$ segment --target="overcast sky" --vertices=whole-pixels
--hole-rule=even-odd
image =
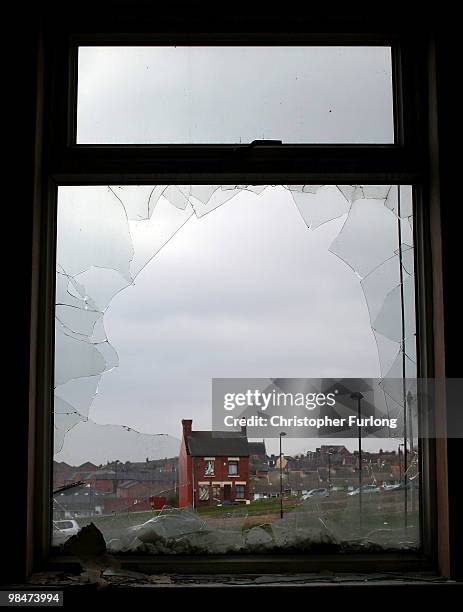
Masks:
[[[348,265],[328,250],[346,217],[329,222],[314,231],[307,228],[288,191],[281,187],[270,187],[259,196],[245,191],[199,220],[193,216],[136,278],[135,284],[114,297],[104,317],[107,336],[118,353],[120,366],[104,374],[90,413],[91,419],[98,424],[122,424],[146,434],[166,433],[180,439],[182,418],[192,418],[195,429],[211,429],[211,377],[376,377],[380,375],[377,350],[359,278]],[[68,434],[59,460],[95,459],[100,462],[113,458],[125,459],[134,454],[133,439],[111,445],[111,437],[100,432],[105,444],[85,444],[92,425],[81,424]],[[286,440],[287,452],[301,452],[318,445],[320,441]],[[268,440],[269,450],[276,451],[276,442]],[[135,454],[145,456],[145,444]]]
[[[193,418],[194,429],[211,429],[211,377],[378,377],[380,373],[377,350],[358,275],[328,249],[346,218],[336,219],[313,231],[307,229],[288,191],[272,186],[260,195],[244,192],[199,220],[193,216],[139,275],[134,285],[116,295],[103,318],[108,338],[119,355],[119,367],[104,375],[89,415],[94,423],[80,424],[68,434],[62,451],[55,458],[69,462],[144,459],[150,448],[168,454],[177,442],[118,433],[102,424],[123,424],[146,434],[165,433],[180,439],[182,418]],[[390,51],[386,48],[316,48],[306,51],[294,48],[214,51],[175,49],[88,48],[80,51],[78,142],[248,142],[255,138],[281,138],[287,142],[391,142],[392,134]],[[302,452],[324,441],[286,440],[286,452]],[[268,450],[276,452],[276,442],[268,440]]]
[[[228,143],[250,142],[255,139],[280,139],[284,142],[341,143],[393,143],[391,53],[389,47],[288,47],[81,47],[79,51],[79,69],[77,141],[81,143]]]

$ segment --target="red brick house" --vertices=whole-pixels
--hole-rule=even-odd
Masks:
[[[244,503],[249,503],[251,496],[249,481],[249,469],[250,455],[248,441],[245,432],[226,432],[192,431],[192,420],[182,420],[183,431],[182,442],[179,455],[179,507],[191,506],[196,507],[215,505],[222,503],[238,501]]]
[[[152,493],[153,487],[149,482],[140,482],[133,480],[128,480],[121,483],[117,485],[116,496],[120,498],[131,499],[136,499],[145,498],[149,497]]]
[[[76,468],[64,462],[59,462],[53,461],[53,491],[66,484],[67,484],[67,479],[71,477],[74,473]]]
[[[97,466],[90,462],[86,462],[76,467],[63,462],[59,462],[53,461],[53,488],[54,490],[64,485],[79,481],[85,479],[88,474],[99,469]]]

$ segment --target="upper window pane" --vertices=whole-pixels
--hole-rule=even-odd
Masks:
[[[394,133],[391,48],[386,46],[322,46],[227,46],[98,47],[79,47],[77,125],[77,144],[186,144],[223,143],[249,143],[257,139],[277,139],[287,143],[346,143],[385,144],[394,142]]]

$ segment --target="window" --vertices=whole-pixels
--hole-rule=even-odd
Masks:
[[[211,460],[207,460],[205,465],[204,474],[206,476],[214,476],[215,474],[215,461]]]
[[[317,447],[317,429],[298,431],[283,422],[285,455],[263,473],[250,479],[269,496],[282,491],[293,499],[282,514],[278,499],[264,506],[251,498],[249,513],[269,523],[269,532],[257,550],[271,552],[317,546],[325,540],[334,547],[362,546],[367,532],[370,545],[387,550],[418,550],[421,545],[420,522],[419,449],[416,415],[383,386],[401,378],[416,378],[415,279],[412,187],[407,185],[114,185],[59,187],[58,204],[55,378],[55,464],[85,464],[108,482],[108,495],[101,518],[95,518],[95,499],[85,499],[87,522],[97,522],[112,552],[160,551],[154,536],[171,521],[174,532],[180,516],[187,516],[192,534],[161,545],[172,553],[183,552],[184,541],[191,539],[192,552],[211,554],[223,552],[255,553],[259,527],[236,528],[236,511],[228,511],[218,525],[216,515],[190,514],[205,505],[217,505],[202,478],[221,477],[224,509],[233,501],[233,486],[226,476],[246,478],[248,469],[232,456],[250,458],[253,440],[262,437],[265,455],[281,453],[274,435],[251,426],[235,433],[222,430],[213,407],[212,430],[206,428],[210,415],[206,409],[212,377],[240,378],[243,382],[277,369],[282,375],[276,386],[287,396],[291,382],[303,377],[374,378],[371,393],[364,389],[361,408],[381,421],[388,416],[407,427],[395,433],[393,427],[362,427],[360,443],[341,428],[338,434],[347,450],[348,465],[338,466],[331,445]],[[169,496],[173,509],[134,543],[127,535],[138,516],[129,490],[126,483],[149,482],[155,494]],[[205,528],[217,536],[206,548],[197,548],[197,533]],[[54,509],[71,515],[79,509],[69,500]],[[329,494],[324,497],[302,493],[316,488],[323,481]],[[103,516],[112,509],[120,517],[109,526]],[[179,471],[161,476],[167,465],[178,463]],[[235,496],[244,500],[244,486],[238,483]],[[182,443],[179,454],[177,437],[181,431]],[[195,363],[195,377],[188,376]],[[144,433],[149,425],[156,433]],[[382,480],[391,487],[376,486]],[[271,276],[274,283],[261,284]],[[315,461],[306,455],[314,450]]]
[[[80,45],[78,54],[77,144],[137,143],[168,143],[249,143],[257,139],[279,139],[286,143],[394,143],[391,47],[385,46],[231,46],[94,47]]]
[[[180,106],[170,105],[178,80],[162,99],[174,119],[161,136],[149,113],[143,126],[129,121],[117,99],[114,117],[102,117],[106,84],[96,78],[92,108],[90,92],[92,53],[107,63],[112,53],[126,56],[129,73],[132,57],[147,52],[135,39],[123,51],[100,40],[97,47],[78,41],[70,46],[69,57],[80,82],[62,75],[57,82],[55,104],[61,109],[60,96],[69,103],[70,117],[60,112],[49,161],[57,205],[57,258],[55,307],[48,310],[56,315],[56,364],[54,420],[56,438],[55,477],[63,462],[76,468],[85,447],[107,452],[101,440],[123,452],[130,437],[134,457],[87,458],[88,473],[106,471],[106,482],[148,481],[153,495],[170,496],[173,520],[187,515],[176,507],[184,490],[195,500],[195,481],[209,475],[225,480],[243,470],[229,462],[228,473],[219,462],[206,461],[203,473],[180,476],[197,463],[183,465],[173,449],[173,435],[157,424],[155,431],[137,427],[138,409],[144,403],[152,409],[150,394],[135,400],[115,382],[125,363],[115,346],[111,317],[142,285],[142,278],[169,257],[186,270],[179,285],[169,264],[160,273],[156,306],[137,298],[146,307],[132,321],[119,317],[119,340],[136,337],[156,359],[150,381],[171,391],[157,413],[165,426],[171,417],[193,417],[193,427],[177,436],[187,446],[186,457],[239,455],[225,446],[236,442],[213,439],[206,425],[195,422],[194,406],[202,405],[202,397],[190,392],[195,374],[206,361],[203,353],[181,351],[185,329],[196,333],[196,346],[211,342],[202,324],[210,309],[215,312],[218,343],[209,343],[208,361],[219,369],[223,355],[234,356],[222,347],[253,333],[253,342],[234,359],[243,379],[258,346],[262,363],[289,378],[307,371],[307,355],[318,357],[319,376],[352,376],[359,356],[377,379],[399,372],[411,375],[424,365],[423,350],[430,342],[421,320],[416,344],[415,311],[421,316],[423,233],[427,220],[422,208],[423,178],[417,161],[419,118],[410,112],[409,81],[400,79],[402,72],[410,69],[407,47],[378,35],[373,44],[316,46],[314,40],[281,45],[282,67],[287,53],[332,54],[334,60],[376,55],[374,71],[383,84],[375,89],[382,106],[369,99],[373,115],[357,116],[356,140],[348,134],[326,132],[315,135],[290,112],[283,116],[290,119],[278,135],[267,131],[267,115],[255,118],[255,108],[245,108],[252,130],[245,131],[240,115],[227,122],[214,117],[215,133],[205,135],[203,104],[197,98],[201,78],[193,82]],[[357,452],[350,442],[344,472],[314,447],[284,452],[286,467],[281,477],[278,468],[278,449],[273,441],[256,478],[266,479],[252,486],[257,498],[277,500],[281,489],[297,500],[297,508],[285,508],[284,524],[276,520],[269,539],[260,549],[273,554],[290,533],[296,536],[291,550],[306,556],[312,552],[301,543],[314,526],[320,540],[335,538],[341,548],[347,540],[363,549],[364,533],[373,526],[376,551],[413,554],[432,549],[421,526],[428,523],[432,479],[425,478],[428,455],[413,421],[408,419],[407,441],[395,440],[392,448]],[[226,54],[245,53],[253,67],[264,46],[276,53],[280,46],[263,44],[258,35],[251,45],[212,45],[201,60],[203,68]],[[309,303],[319,316],[330,314],[332,319],[317,326],[331,332],[330,351],[323,353],[321,340],[302,327],[302,303]],[[227,287],[211,284],[221,262],[230,278],[241,273],[243,294],[226,313]],[[319,295],[333,277],[327,274],[310,288],[300,281],[307,276],[307,262],[336,267],[338,287]],[[224,482],[210,498],[208,486],[198,484],[198,501],[230,503],[230,483]],[[150,311],[164,318],[157,337],[134,329]],[[135,519],[110,483],[106,497],[114,503],[113,516]],[[268,94],[269,105],[280,101],[289,109],[300,103],[302,89],[285,89],[288,101]],[[62,496],[52,498],[52,511],[82,516],[92,508],[88,494],[85,508],[58,507]],[[167,56],[185,53],[173,39],[155,59],[166,67]],[[252,325],[234,326],[234,317],[256,306]],[[263,79],[254,88],[255,100],[267,100],[269,82]],[[193,321],[183,289],[196,294],[198,310]],[[322,486],[330,493],[324,498],[303,500],[304,493]],[[110,421],[103,417],[110,397],[131,406],[129,411],[114,403]],[[347,118],[361,106],[350,98],[342,127],[354,126]],[[373,493],[374,483],[386,481],[404,487]],[[287,298],[284,326],[276,325],[276,312]],[[173,299],[185,320],[168,321]],[[361,498],[366,520],[361,528],[354,524]],[[238,86],[236,96],[253,105],[241,89],[250,87],[249,78]],[[361,300],[362,325],[353,324],[352,313]],[[174,371],[192,364],[189,382]],[[237,266],[230,255],[255,253]],[[273,264],[258,277],[255,261]],[[132,377],[132,391],[139,390],[141,377]],[[166,488],[165,473],[179,474]],[[290,254],[297,274],[292,278],[288,264]],[[239,540],[245,548],[249,539],[241,529]],[[210,276],[206,287],[194,272]],[[290,218],[291,226],[283,243],[280,239]],[[75,460],[63,461],[72,446]],[[155,377],[168,364],[169,376]],[[338,514],[332,510],[338,496],[341,500]],[[67,473],[62,478],[71,483],[75,473]],[[195,548],[194,553],[207,554],[215,551]],[[380,450],[394,458],[379,460]],[[150,83],[140,80],[140,94]],[[197,454],[191,451],[196,444],[205,452]],[[135,128],[132,134],[123,131],[128,124]],[[189,108],[194,114],[179,122]],[[397,442],[407,446],[399,455]],[[214,97],[222,93],[214,82]],[[103,533],[107,542],[119,539]],[[127,544],[119,538],[120,552]],[[316,453],[313,462],[305,452]],[[218,251],[220,240],[227,251]],[[202,244],[204,253],[192,247]],[[329,535],[319,530],[326,524]]]
[[[245,485],[242,485],[236,484],[236,498],[239,499],[244,499],[245,497]]]
[[[209,486],[205,485],[207,486],[200,486],[199,489],[199,501],[209,501]]]
[[[228,467],[228,471],[229,475],[238,475],[238,465],[239,465],[237,461],[229,461]]]

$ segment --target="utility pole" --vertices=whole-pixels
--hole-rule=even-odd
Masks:
[[[398,447],[398,451],[399,469],[399,481],[401,485],[402,483],[402,463],[401,452],[401,448],[403,445],[403,443],[400,443]]]
[[[195,492],[196,494],[195,481],[195,457],[192,457],[192,505],[193,509],[195,509],[196,501],[196,497]]]
[[[357,407],[358,429],[358,448],[359,484],[359,520],[360,528],[362,528],[362,429],[360,424],[361,422],[361,401],[364,396],[358,392],[353,392],[350,397],[357,400]]]
[[[406,370],[405,339],[406,336],[405,323],[404,288],[403,269],[402,236],[401,227],[401,198],[400,185],[397,185],[397,192],[398,198],[397,205],[398,227],[398,244],[399,266],[401,317],[401,340],[402,362],[402,389],[404,433],[404,525],[406,530],[408,526],[408,493],[407,488],[408,468],[407,464],[408,460],[407,441],[407,413],[406,390]]]
[[[410,450],[411,458],[409,469],[411,468],[414,462],[414,451],[413,428],[413,418],[411,404],[412,406],[413,396],[410,389],[407,394],[406,401],[408,413],[408,425],[410,440]],[[413,512],[413,481],[408,480],[409,483],[411,483],[410,492],[410,511]]]
[[[280,518],[283,518],[283,475],[282,452],[282,437],[287,435],[286,434],[285,432],[280,432],[279,437],[279,448],[280,470]]]
[[[328,451],[328,491],[331,492],[331,454],[333,453],[333,449],[331,447]]]

